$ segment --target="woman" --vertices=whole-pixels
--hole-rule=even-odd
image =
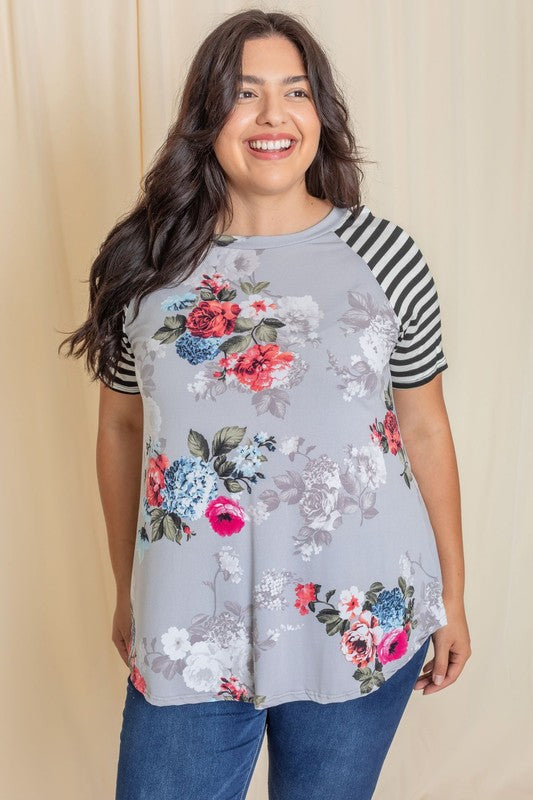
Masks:
[[[464,577],[457,467],[442,391],[443,354],[437,289],[419,248],[402,228],[373,214],[360,198],[361,165],[345,107],[323,50],[299,20],[284,14],[249,10],[225,19],[202,43],[188,73],[178,119],[149,173],[136,208],[111,231],[92,267],[90,315],[70,340],[101,382],[97,469],[117,592],[112,638],[129,669],[117,777],[117,798],[158,797],[217,798],[244,797],[267,729],[270,798],[371,797],[384,760],[413,688],[431,695],[455,682],[471,652],[463,601]],[[436,652],[420,672],[431,638]]]

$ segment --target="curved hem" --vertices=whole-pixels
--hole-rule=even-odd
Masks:
[[[403,667],[407,665],[426,641],[435,631],[449,623],[446,622],[432,626],[422,638],[418,638],[415,646],[408,658],[399,663],[390,673],[384,683],[371,692],[363,694],[359,691],[341,693],[333,695],[306,689],[296,692],[288,692],[269,697],[265,703],[256,705],[252,702],[248,704],[260,711],[285,702],[308,700],[322,704],[345,701],[365,697],[378,691]],[[175,705],[197,704],[203,702],[240,702],[242,701],[225,700],[221,698],[202,696],[198,693],[168,697],[154,695],[147,691],[141,695],[151,704],[158,707],[165,707]]]

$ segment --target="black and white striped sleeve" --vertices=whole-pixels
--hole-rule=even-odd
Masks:
[[[399,328],[396,343],[389,357],[389,366],[393,388],[410,388],[419,386],[430,381],[434,376],[449,366],[442,347],[441,323],[438,293],[432,274],[420,249],[411,236],[399,225],[387,219],[375,215],[365,204],[356,214],[349,212],[335,233],[364,260],[385,293],[396,316]]]
[[[136,394],[140,394],[140,389],[136,378],[134,354],[124,326],[125,312],[123,308],[122,315],[122,327],[121,350],[120,357],[117,365],[113,372],[113,379],[111,383],[105,383],[109,388],[123,393]]]
[[[393,388],[414,388],[429,382],[433,377],[448,367],[448,362],[443,351],[440,308],[438,293],[434,278],[420,249],[410,236],[403,231],[406,238],[403,269],[398,273],[394,306],[401,325],[397,344],[391,354],[389,363]]]

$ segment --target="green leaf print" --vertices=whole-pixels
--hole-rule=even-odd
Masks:
[[[180,543],[183,535],[181,529],[181,519],[173,514],[167,514],[162,521],[162,525],[164,536],[171,541]]]
[[[208,461],[209,457],[209,446],[207,441],[202,434],[192,429],[190,429],[188,436],[188,445],[190,453],[194,456],[199,457],[205,461]]]
[[[158,329],[152,338],[160,341],[164,344],[170,343],[176,340],[184,332],[186,319],[184,315],[176,314],[178,315],[168,316],[164,318],[164,326]]]
[[[217,299],[221,302],[228,302],[236,298],[236,289],[224,288],[218,292]]]
[[[238,333],[251,330],[254,326],[254,321],[248,318],[240,316],[236,318],[234,326],[234,331]]]
[[[243,352],[250,346],[252,339],[250,335],[236,335],[219,344],[219,350],[223,351],[227,355],[233,353]]]
[[[232,479],[225,479],[224,484],[228,492],[235,493],[241,492],[244,488],[238,480]]]
[[[235,462],[229,461],[226,460],[226,456],[220,456],[214,459],[213,464],[214,468],[218,475],[222,478],[227,478],[231,475],[234,470],[236,465]]]
[[[270,281],[261,281],[254,283],[247,281],[240,281],[240,287],[245,294],[249,295],[253,295],[258,294],[269,285]]]
[[[239,445],[246,431],[246,427],[234,426],[225,426],[215,433],[212,443],[212,452],[214,456],[226,454]]]
[[[364,594],[365,599],[359,611],[356,607],[361,600],[361,594],[355,586],[350,590],[344,590],[345,597],[341,599],[342,606],[336,608],[330,601],[336,590],[328,590],[323,601],[319,596],[321,585],[314,583],[298,584],[296,588],[297,600],[296,606],[300,608],[300,613],[313,612],[318,621],[325,625],[327,634],[331,636],[339,634],[343,642],[343,653],[356,664],[360,663],[351,676],[359,682],[361,694],[366,694],[381,686],[386,680],[381,659],[386,663],[404,654],[404,648],[395,656],[395,643],[402,641],[402,649],[405,645],[405,639],[409,640],[409,631],[417,626],[418,620],[414,619],[414,587],[408,584],[403,576],[399,576],[398,584],[406,603],[405,612],[401,621],[397,617],[398,608],[394,612],[392,626],[387,618],[390,614],[389,601],[392,594],[380,581],[373,582]],[[379,605],[379,594],[386,592],[384,604]],[[349,618],[341,617],[344,608],[350,611]],[[383,634],[378,642],[372,640],[379,631]],[[320,603],[329,606],[316,612],[316,608]],[[306,611],[302,611],[301,602],[305,602]],[[375,628],[384,621],[384,629]],[[373,666],[362,666],[366,663]]]
[[[272,342],[276,341],[277,337],[277,332],[275,327],[270,325],[266,325],[264,320],[255,328],[254,334],[255,338],[260,341],[267,342]]]

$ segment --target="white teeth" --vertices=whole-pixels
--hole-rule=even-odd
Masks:
[[[292,145],[292,140],[288,139],[283,140],[279,140],[275,141],[271,140],[260,140],[250,141],[249,144],[253,149],[266,150],[278,150],[287,149]]]

